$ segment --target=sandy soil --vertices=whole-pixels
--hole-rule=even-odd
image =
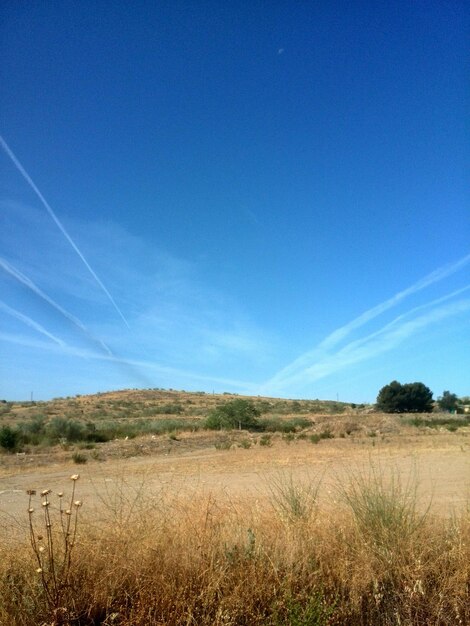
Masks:
[[[179,441],[169,441],[152,449],[151,440],[115,443],[122,456],[109,456],[105,462],[91,460],[85,465],[79,466],[59,458],[50,460],[47,466],[29,467],[27,457],[0,470],[0,523],[4,530],[23,527],[27,520],[27,489],[62,491],[68,492],[71,485],[69,475],[80,472],[80,480],[77,484],[78,497],[84,502],[84,511],[97,516],[103,496],[109,500],[117,489],[131,496],[143,488],[148,497],[164,489],[173,493],[184,492],[193,497],[202,491],[221,498],[262,502],[269,497],[273,482],[287,476],[303,482],[321,479],[320,500],[326,505],[337,500],[337,483],[345,484],[351,477],[360,473],[366,476],[372,467],[387,477],[399,475],[402,483],[416,482],[421,506],[430,505],[434,512],[446,515],[470,505],[470,433],[432,432],[432,434],[394,435],[383,440],[367,437],[324,440],[315,445],[306,440],[287,441],[276,436],[271,447],[254,446],[248,449],[238,447],[218,451],[207,436],[183,435]]]

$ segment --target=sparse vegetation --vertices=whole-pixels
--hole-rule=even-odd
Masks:
[[[428,418],[424,418],[420,416],[404,419],[404,423],[417,427],[425,427],[435,429],[443,427],[449,429],[457,430],[458,428],[470,425],[470,415],[465,415],[449,416],[451,415],[442,417],[440,416],[435,416]]]
[[[72,459],[75,464],[86,464],[88,459],[87,456],[79,452],[74,452],[72,456]]]
[[[30,491],[29,530],[13,552],[6,536],[0,539],[0,623],[11,626],[116,624],[120,626],[139,626],[193,624],[200,626],[251,626],[312,625],[371,626],[439,624],[445,626],[470,623],[470,519],[466,511],[449,519],[434,517],[419,508],[415,481],[403,482],[397,473],[387,480],[379,466],[372,466],[369,474],[355,474],[349,483],[339,483],[337,491],[341,504],[323,509],[316,479],[299,484],[290,474],[282,474],[270,483],[272,507],[253,509],[246,503],[217,500],[209,494],[146,493],[144,484],[134,491],[124,483],[101,495],[102,510],[99,518],[82,516],[81,503],[74,492],[63,507],[64,496],[45,490],[41,493],[42,510],[34,512],[34,492]]]
[[[131,439],[147,435],[157,436],[170,433],[194,432],[200,429],[245,429],[255,431],[290,433],[300,433],[308,430],[314,425],[313,416],[320,414],[332,416],[339,415],[351,408],[348,404],[328,401],[312,400],[285,400],[262,398],[243,398],[227,392],[217,395],[200,392],[179,392],[170,390],[153,389],[149,390],[126,390],[117,392],[101,393],[91,396],[78,395],[73,397],[57,398],[47,402],[0,402],[0,428],[7,428],[4,438],[5,446],[0,443],[0,450],[8,451],[28,450],[37,446],[43,448],[83,443],[100,444],[117,439]]]
[[[312,426],[312,421],[306,418],[298,417],[284,419],[274,415],[273,417],[260,419],[258,423],[260,429],[270,432],[293,433]]]
[[[259,445],[261,446],[268,447],[272,446],[272,439],[271,435],[267,434],[263,434],[259,439]]]

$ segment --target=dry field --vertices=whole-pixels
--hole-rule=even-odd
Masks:
[[[148,435],[99,443],[91,449],[60,445],[0,456],[0,599],[0,624],[116,624],[267,625],[364,624],[470,624],[470,427],[455,428],[406,425],[401,418],[333,404],[315,414],[311,406],[286,404],[270,407],[285,420],[302,414],[311,424],[292,433],[211,432],[203,430]],[[152,403],[145,394],[141,399],[147,408],[170,402],[184,406],[184,417],[201,418],[210,406],[231,398],[159,392]],[[96,401],[108,403],[106,411],[122,411],[123,398],[142,414],[143,407],[135,396],[114,395],[73,399],[73,410],[97,417]],[[70,519],[77,513],[77,532],[72,549],[63,538],[58,492],[68,497],[73,483],[82,506],[71,509]],[[7,411],[11,423],[28,417],[32,407],[26,404]],[[49,417],[59,410],[73,412],[64,400],[46,408]],[[41,507],[40,492],[51,488],[50,505]],[[32,498],[34,513],[28,516],[28,489],[38,492]],[[78,449],[87,462],[77,465],[72,459]],[[330,438],[312,439],[311,434],[330,432]],[[36,552],[30,543],[31,521]],[[69,481],[72,474],[81,474],[78,481]],[[45,512],[50,513],[50,538]]]

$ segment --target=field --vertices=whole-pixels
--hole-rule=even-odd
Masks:
[[[116,436],[107,441],[47,442],[25,445],[22,451],[0,455],[0,517],[4,531],[0,547],[0,624],[221,624],[246,625],[255,624],[470,624],[470,428],[466,417],[445,415],[399,416],[374,413],[371,408],[335,403],[254,398],[265,421],[263,431],[208,431],[201,427],[205,415],[218,404],[234,400],[234,396],[162,391],[128,391],[40,403],[9,404],[0,424],[14,425],[59,417],[114,429]],[[74,485],[80,506],[70,506],[70,516],[60,512],[58,492],[66,502]],[[64,539],[63,519],[72,519],[72,529],[77,525],[72,544]],[[36,490],[29,506],[26,490]],[[40,498],[42,489],[53,492]],[[35,548],[29,540],[32,528]]]

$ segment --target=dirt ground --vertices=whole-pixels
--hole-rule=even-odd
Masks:
[[[338,500],[338,484],[345,485],[351,478],[360,474],[366,477],[372,470],[386,477],[398,477],[404,486],[416,484],[421,507],[431,506],[433,512],[447,516],[470,505],[470,432],[433,431],[433,433],[392,435],[385,439],[368,437],[322,440],[316,445],[307,440],[290,441],[280,437],[273,437],[271,446],[233,447],[227,450],[216,449],[213,439],[199,433],[183,435],[176,441],[169,441],[152,449],[152,439],[115,443],[122,456],[108,456],[105,461],[91,460],[84,465],[76,465],[59,457],[50,459],[47,465],[28,467],[28,459],[23,457],[0,469],[0,529],[24,528],[27,521],[28,489],[62,491],[68,493],[71,486],[70,475],[80,473],[77,494],[89,515],[97,515],[104,496],[112,499],[113,492],[127,493],[130,498],[137,493],[150,497],[162,490],[195,498],[201,492],[233,501],[268,503],[273,483],[287,478],[304,483],[321,480],[319,502],[326,506]]]

